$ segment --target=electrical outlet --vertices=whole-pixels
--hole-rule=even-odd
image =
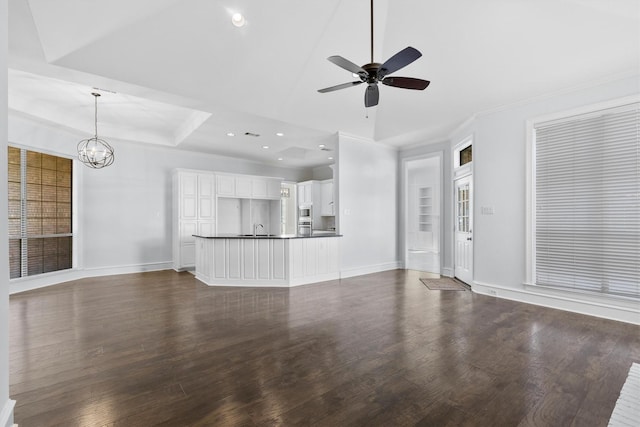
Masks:
[[[497,296],[497,291],[492,289],[489,289],[488,292],[489,295],[493,296]]]

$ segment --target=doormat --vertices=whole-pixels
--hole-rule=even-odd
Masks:
[[[433,290],[444,290],[461,291],[465,291],[469,288],[461,282],[455,279],[447,277],[442,277],[437,279],[421,278],[420,280],[428,289]]]
[[[631,367],[627,378],[623,386],[611,416],[608,427],[627,427],[636,426],[640,417],[640,401],[637,399],[640,394],[640,364],[634,362]]]

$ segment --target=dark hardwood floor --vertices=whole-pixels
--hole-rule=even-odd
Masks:
[[[428,290],[418,279],[426,274],[398,270],[288,289],[210,288],[196,281],[191,274],[168,271],[87,279],[10,296],[10,393],[16,404],[15,417],[20,426],[222,426],[231,425],[406,426],[606,426],[632,362],[640,362],[640,327],[465,292]]]

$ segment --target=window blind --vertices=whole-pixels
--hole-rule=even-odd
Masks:
[[[640,299],[640,102],[621,107],[535,125],[535,285],[622,296]]]
[[[14,278],[72,268],[72,220],[71,215],[72,199],[71,195],[72,183],[72,160],[28,150],[8,147],[8,217],[10,278]]]

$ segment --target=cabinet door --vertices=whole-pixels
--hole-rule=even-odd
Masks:
[[[196,266],[195,265],[195,243],[188,244],[182,244],[180,252],[180,268],[192,267]]]
[[[267,180],[262,178],[251,178],[251,194],[252,198],[267,198]]]
[[[180,243],[183,244],[187,243],[192,244],[196,241],[193,235],[198,233],[197,221],[180,221],[179,227]]]
[[[209,221],[199,221],[198,224],[198,230],[197,234],[203,236],[213,236],[215,233],[215,222]]]
[[[243,177],[237,176],[239,177],[235,177],[235,196],[243,198],[251,198],[251,178],[247,177]]]
[[[308,205],[312,203],[312,200],[311,185],[307,183],[305,184],[298,184],[298,204],[301,205]]]
[[[280,199],[281,197],[281,189],[282,181],[278,179],[268,179],[267,182],[267,198],[272,199]]]
[[[221,196],[235,196],[235,177],[226,175],[217,175],[216,178],[217,190],[217,194]]]
[[[215,178],[213,174],[198,174],[198,220],[212,220],[215,215],[215,195],[214,186]]]
[[[195,268],[201,278],[210,282],[211,278],[211,265],[212,255],[211,257],[212,242],[205,239],[198,239],[195,244],[196,248]]]
[[[185,172],[179,174],[179,184],[180,216],[183,219],[197,219],[197,174],[193,173],[183,173]]]

